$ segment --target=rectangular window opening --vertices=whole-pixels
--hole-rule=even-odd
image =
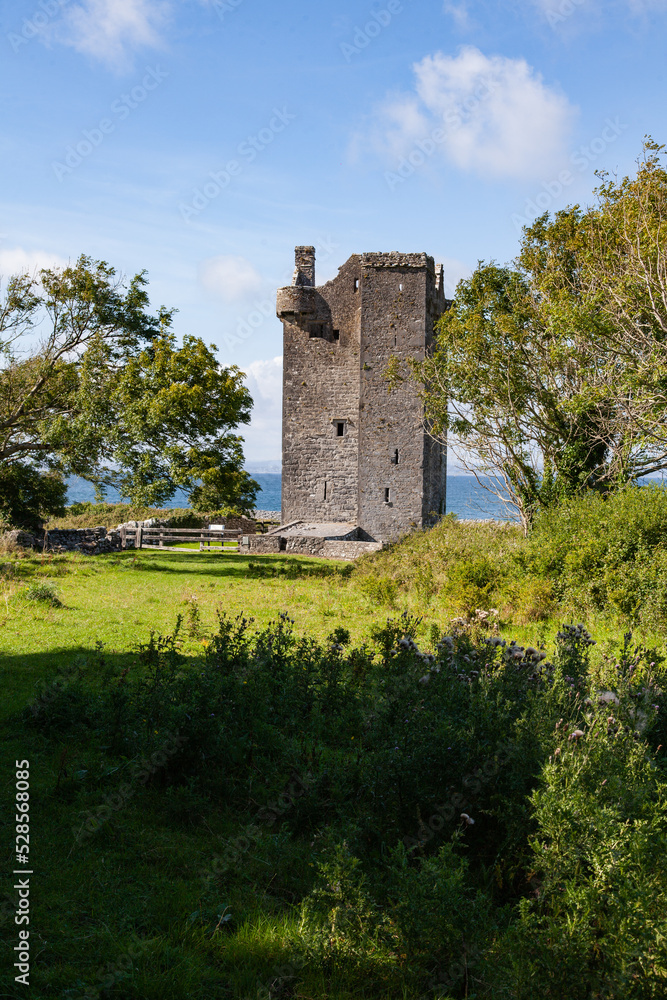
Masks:
[[[356,293],[359,289],[359,280],[360,279],[356,278],[354,280],[354,290]]]
[[[333,330],[333,337],[334,341],[339,341],[340,339],[340,331],[338,330]]]
[[[399,450],[395,448],[394,454],[391,461],[393,465],[398,465],[399,463]]]
[[[337,421],[335,425],[336,427],[336,435],[339,437],[343,437],[345,432],[345,421]]]
[[[325,500],[326,502],[327,496],[327,484],[325,480],[324,484],[323,493],[323,500]]]
[[[402,292],[403,290],[403,283],[399,283],[399,292]]]
[[[390,490],[389,488],[385,488],[384,493],[384,500],[385,504],[390,502]]]

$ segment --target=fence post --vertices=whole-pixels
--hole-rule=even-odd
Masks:
[[[140,525],[136,530],[135,543],[135,548],[141,549],[143,540],[143,529]]]
[[[124,525],[120,529],[121,549],[125,551],[127,544],[127,529]]]

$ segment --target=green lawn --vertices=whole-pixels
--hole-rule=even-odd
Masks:
[[[1,626],[0,651],[4,654],[58,653],[94,646],[99,640],[115,649],[126,649],[136,641],[144,641],[151,630],[171,630],[177,614],[186,614],[187,602],[196,597],[203,620],[213,626],[218,608],[231,614],[250,613],[261,626],[282,610],[297,618],[298,628],[322,637],[343,619],[358,636],[367,628],[369,614],[380,612],[335,572],[344,565],[313,559],[269,556],[249,557],[232,552],[179,552],[173,549],[161,552],[145,550],[93,557],[75,555],[9,557],[0,570],[5,585],[0,592]],[[21,598],[22,587],[34,579],[53,583],[64,606],[56,609]],[[257,578],[250,565],[265,570],[288,568],[289,576]],[[330,566],[335,575],[315,578],[305,575],[314,568]]]
[[[289,903],[312,885],[314,853],[306,842],[288,843],[264,829],[256,850],[245,852],[243,868],[221,881],[208,878],[215,857],[253,821],[255,805],[241,816],[179,788],[165,796],[158,787],[144,787],[93,837],[77,847],[75,830],[118,784],[119,774],[108,772],[107,754],[70,734],[54,741],[25,727],[21,715],[42,681],[49,683],[73,666],[82,665],[93,682],[97,671],[137,664],[134,648],[155,633],[171,633],[179,614],[184,616],[184,648],[195,668],[219,611],[250,616],[259,629],[284,611],[295,620],[296,631],[323,639],[339,625],[349,629],[354,642],[367,641],[371,625],[397,613],[351,586],[344,564],[304,558],[210,553],[182,553],[172,550],[87,557],[75,554],[47,556],[15,553],[0,556],[0,673],[2,738],[5,746],[1,783],[3,814],[10,815],[15,758],[31,761],[31,861],[33,868],[33,942],[44,955],[33,962],[33,987],[27,992],[8,977],[0,981],[0,996],[40,998],[137,997],[174,1000],[263,996],[293,959],[293,941],[299,936]],[[6,880],[0,915],[5,958],[15,939],[11,883]],[[51,585],[63,606],[27,598],[28,587],[36,582]],[[329,996],[323,972],[313,969],[300,973],[316,998]],[[214,929],[226,907],[234,914],[234,936]],[[137,935],[143,949],[128,972],[123,965]],[[6,826],[5,872],[12,871],[11,823]],[[364,995],[347,991],[341,979],[335,995],[341,998]]]
[[[78,656],[88,655],[102,642],[107,653],[123,654],[148,639],[151,632],[171,633],[179,614],[185,617],[186,648],[194,654],[217,619],[217,611],[251,616],[259,628],[284,611],[295,620],[298,632],[323,638],[339,625],[347,627],[356,641],[366,637],[372,621],[383,621],[392,612],[363,595],[340,575],[345,565],[307,558],[253,557],[220,551],[207,553],[152,552],[144,551],[92,557],[70,554],[42,557],[34,555],[0,557],[0,667],[0,684],[4,693],[0,710],[6,714],[25,704],[32,695],[37,679],[53,675]],[[53,584],[63,607],[24,598],[26,587],[35,580]],[[201,635],[188,636],[188,615],[196,604],[201,620]],[[258,579],[255,573],[288,570],[289,575]],[[333,574],[319,578],[306,575],[330,567]]]
[[[139,760],[114,747],[92,723],[77,729],[75,710],[69,723],[46,731],[26,723],[25,708],[35,697],[37,684],[64,677],[67,707],[67,672],[80,667],[94,699],[99,681],[110,669],[117,680],[127,667],[135,678],[142,670],[136,648],[154,633],[169,635],[181,614],[185,671],[199,677],[210,635],[215,632],[218,612],[251,617],[257,630],[287,612],[298,635],[324,640],[337,629],[347,629],[355,646],[370,642],[372,628],[407,611],[423,616],[417,632],[421,648],[433,648],[434,632],[447,630],[456,601],[486,585],[461,576],[454,592],[437,578],[466,558],[476,571],[480,547],[507,560],[520,543],[513,533],[499,535],[489,528],[445,526],[440,535],[419,534],[409,543],[353,567],[319,559],[174,550],[129,552],[96,557],[10,553],[0,556],[0,734],[5,746],[1,781],[5,872],[12,872],[14,760],[30,759],[33,981],[30,992],[14,984],[13,976],[0,973],[0,998],[91,1000],[357,1000],[384,996],[404,1000],[402,955],[370,956],[368,986],[351,958],[339,967],[299,965],[299,903],[313,888],[315,871],[334,828],[316,811],[300,835],[290,836],[291,817],[248,838],[262,802],[277,795],[290,774],[291,756],[267,766],[250,779],[248,796],[232,807],[223,797],[207,797],[196,784],[138,780]],[[321,769],[318,803],[352,836],[365,807],[383,809],[368,793],[347,802],[328,791],[328,765],[320,764],[320,739],[296,735],[293,753]],[[503,634],[535,643],[542,634],[550,645],[561,617],[557,610],[552,617],[502,626]],[[13,915],[16,902],[9,875],[0,902],[3,958],[9,959],[16,937]],[[329,748],[332,773],[351,776],[359,762],[352,749],[361,743],[359,732]],[[77,841],[77,832],[127,785],[132,795],[89,837]],[[215,861],[231,845],[243,861],[216,876]],[[151,727],[149,737],[159,749],[163,734]],[[610,625],[609,642],[621,637]],[[435,768],[445,785],[451,776]],[[37,601],[35,585],[46,585]],[[423,746],[433,742],[425,731]],[[196,767],[206,774],[203,758]]]

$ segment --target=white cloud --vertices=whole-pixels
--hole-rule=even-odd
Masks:
[[[226,255],[220,255],[203,260],[200,264],[198,270],[198,276],[201,287],[209,294],[229,303],[244,301],[261,292],[263,287],[263,280],[252,264],[242,256]]]
[[[45,251],[27,251],[19,247],[0,250],[0,277],[5,281],[11,276],[26,272],[32,274],[39,269],[66,266],[69,262],[57,255],[50,254]]]
[[[393,165],[425,143],[458,167],[483,174],[516,178],[540,177],[564,160],[575,111],[566,96],[545,84],[541,76],[524,59],[485,55],[475,47],[464,46],[456,57],[439,53],[427,56],[414,66],[415,78],[414,91],[389,98],[381,108],[373,140],[374,144]],[[431,140],[437,129],[439,137],[435,144]]]
[[[53,28],[56,40],[103,63],[114,70],[123,71],[131,68],[133,52],[144,47],[161,48],[163,43],[160,31],[168,19],[169,4],[160,0],[83,0],[80,4],[66,8],[63,19]]]
[[[467,0],[461,0],[457,3],[452,0],[445,0],[444,5],[444,12],[452,17],[456,25],[459,29],[464,30],[470,26],[470,19]]]
[[[240,429],[245,441],[244,451],[246,459],[253,461],[280,460],[282,445],[282,382],[283,360],[280,356],[271,359],[254,361],[245,368],[247,385],[254,402],[250,427]]]

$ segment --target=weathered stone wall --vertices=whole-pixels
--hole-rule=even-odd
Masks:
[[[422,517],[423,526],[431,524],[446,512],[447,451],[443,443],[425,434],[424,439],[424,487]],[[442,265],[436,265],[434,273],[429,267],[426,278],[426,328],[425,351],[429,354],[433,346],[436,322],[451,305],[444,295],[444,270]]]
[[[32,548],[41,551],[59,552],[76,551],[91,555],[120,550],[121,546],[120,531],[112,529],[108,531],[104,526],[90,529],[55,529],[47,532],[42,530],[36,531],[15,530],[4,533],[3,539],[22,548]]]
[[[244,517],[236,517],[230,516],[223,519],[222,523],[224,523],[226,530],[233,531],[241,531],[245,534],[254,534],[257,530],[257,520]]]
[[[326,521],[356,520],[358,484],[357,480],[359,391],[359,293],[354,291],[354,279],[359,276],[358,258],[351,258],[336,279],[317,289],[315,299],[301,303],[293,296],[288,302],[279,292],[278,313],[284,325],[282,520],[287,522],[300,518],[314,518]],[[344,423],[344,434],[338,435],[337,422]],[[311,289],[294,288],[290,291],[311,293]]]
[[[264,535],[258,535],[248,536],[248,551],[252,554],[273,554],[285,551],[286,545],[286,540],[284,536],[272,534],[266,534]]]
[[[48,531],[27,532],[18,530],[6,533],[4,537],[20,547],[57,552],[76,551],[92,555],[121,550],[122,545],[120,529],[124,527],[130,529],[156,527],[170,527],[171,523],[169,519],[161,520],[155,518],[143,521],[131,521],[112,529],[101,526],[89,529],[52,529]],[[238,517],[229,517],[225,519],[225,527],[230,530],[240,530],[250,537],[257,530],[257,522],[253,519]],[[126,540],[127,548],[134,549],[134,538],[129,536]]]
[[[402,361],[409,357],[423,359],[425,347],[426,274],[429,259],[424,255],[364,254],[362,260],[362,362],[359,521],[360,526],[374,538],[391,539],[421,524],[422,516],[424,439],[421,423],[421,404],[409,382],[389,394],[384,373],[391,357],[396,356]]]
[[[350,540],[334,540],[312,537],[292,537],[273,534],[271,535],[259,535],[250,537],[248,551],[252,554],[277,554],[282,552],[294,555],[316,556],[324,558],[348,560],[355,560],[365,553],[381,550],[383,546],[383,542],[374,542]]]
[[[429,523],[445,511],[446,450],[424,433],[421,406],[414,390],[408,385],[389,394],[383,374],[392,354],[404,361],[410,357],[423,358],[432,343],[434,322],[446,308],[442,270],[425,254],[376,253],[351,256],[331,282],[316,288],[313,250],[305,247],[296,249],[295,285],[279,290],[277,312],[284,324],[283,477],[282,520],[354,521],[371,538],[389,539]],[[343,435],[337,433],[338,423],[343,423]]]
[[[365,554],[383,549],[383,542],[347,541],[336,541],[326,540],[322,548],[320,555],[325,558],[338,559],[351,561],[356,559]]]

